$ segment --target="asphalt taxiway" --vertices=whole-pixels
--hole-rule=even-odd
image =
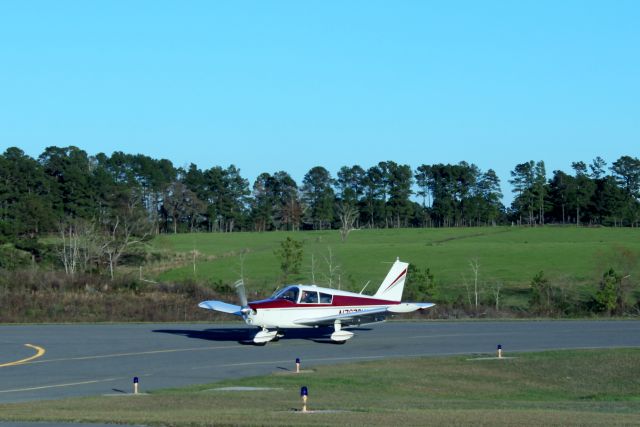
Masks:
[[[321,364],[331,364],[395,357],[450,355],[462,354],[477,355],[493,354],[498,344],[502,345],[505,355],[515,352],[555,349],[640,347],[640,321],[522,321],[428,322],[389,322],[355,329],[353,339],[343,345],[333,344],[326,336],[331,330],[308,329],[289,331],[282,340],[262,346],[251,345],[251,338],[257,330],[238,323],[216,324],[109,324],[87,325],[0,325],[0,403],[79,396],[132,393],[132,377],[139,377],[141,391],[211,382],[235,377],[259,375],[295,369],[295,358],[301,358],[303,368]]]

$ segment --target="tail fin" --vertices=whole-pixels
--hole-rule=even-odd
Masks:
[[[396,301],[401,301],[401,300],[409,263],[402,262],[397,259],[392,266],[386,277],[380,286],[374,297],[387,300]]]

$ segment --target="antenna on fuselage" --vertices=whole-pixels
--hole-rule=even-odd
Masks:
[[[365,285],[360,292],[360,294],[363,294],[364,291],[370,282],[369,280]]]

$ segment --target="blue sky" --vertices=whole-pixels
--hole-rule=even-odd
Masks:
[[[640,125],[640,1],[471,1],[467,2],[405,1],[7,1],[0,2],[0,150],[16,145],[35,158],[48,146],[75,145],[91,153],[120,151],[170,159],[177,167],[195,163],[201,168],[236,164],[251,183],[260,172],[289,171],[298,182],[312,166],[323,165],[335,175],[340,166],[358,164],[366,168],[384,159],[412,165],[466,161],[498,171],[507,202],[511,200],[509,173],[517,163],[544,159],[549,175],[554,168],[569,171],[571,162],[601,156],[610,163],[622,155],[638,156]]]

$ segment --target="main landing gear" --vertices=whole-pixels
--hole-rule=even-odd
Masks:
[[[277,330],[269,331],[268,329],[264,328],[254,336],[253,342],[256,344],[260,345],[264,345],[268,342],[273,340],[276,339],[278,332]]]
[[[267,328],[264,328],[254,336],[253,343],[260,345],[265,345],[266,343],[271,341],[276,342],[285,335],[284,333],[278,330],[269,331]]]
[[[263,327],[261,331],[256,334],[253,339],[253,342],[258,345],[264,345],[268,342],[272,341],[276,342],[277,341],[284,336],[284,333],[278,330],[273,330],[271,331]],[[343,344],[348,340],[352,338],[354,334],[348,331],[342,330],[340,321],[336,320],[334,323],[334,332],[330,336],[331,340],[337,343]]]
[[[354,334],[351,332],[342,330],[340,321],[336,320],[334,323],[334,332],[330,335],[331,340],[341,344],[345,343],[348,339],[352,338]]]

